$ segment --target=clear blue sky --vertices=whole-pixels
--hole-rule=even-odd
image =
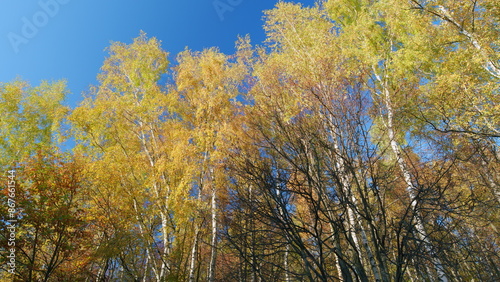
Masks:
[[[238,35],[250,34],[253,43],[260,43],[264,39],[262,11],[273,8],[278,0],[124,0],[120,1],[102,0],[0,0],[0,82],[7,82],[19,77],[30,82],[33,86],[39,84],[41,80],[55,80],[66,79],[71,92],[66,103],[74,108],[82,98],[82,91],[86,91],[89,85],[97,83],[95,79],[101,65],[107,54],[104,50],[113,41],[129,43],[143,30],[151,37],[155,37],[162,41],[162,45],[172,56],[183,50],[187,46],[193,50],[201,50],[207,47],[218,46],[223,53],[233,53],[235,41]],[[314,0],[295,0],[306,5],[313,5]]]

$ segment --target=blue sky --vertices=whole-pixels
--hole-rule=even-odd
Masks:
[[[105,48],[109,46],[111,41],[130,43],[143,30],[151,37],[161,39],[163,48],[170,53],[172,58],[187,46],[193,50],[201,50],[207,47],[218,46],[223,53],[232,53],[238,35],[250,34],[253,43],[260,43],[264,39],[262,11],[273,8],[278,0],[124,0],[120,1],[102,0],[38,0],[32,1],[0,0],[0,82],[8,82],[18,77],[28,81],[34,86],[39,84],[42,79],[51,81],[65,79],[71,92],[67,100],[68,105],[75,107],[82,98],[82,92],[87,90],[89,85],[97,83],[95,78],[107,54]],[[313,6],[314,0],[302,0],[297,2]]]

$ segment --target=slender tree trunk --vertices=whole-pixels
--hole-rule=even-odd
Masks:
[[[337,266],[340,277],[340,281],[351,282],[353,281],[352,275],[350,270],[343,257],[342,250],[340,243],[340,238],[338,234],[339,233],[335,233],[335,236],[333,236],[335,241],[335,247],[337,250],[336,254]]]
[[[333,146],[335,151],[333,156],[337,173],[340,175],[341,189],[344,196],[344,201],[346,201],[346,205],[348,220],[348,229],[355,248],[355,252],[356,269],[361,279],[368,279],[364,267],[362,257],[362,251],[360,243],[357,236],[358,231],[364,240],[362,241],[366,241],[366,234],[359,221],[360,219],[359,215],[356,215],[354,210],[350,205],[357,206],[357,201],[351,190],[350,180],[346,170],[346,166],[342,158],[339,143],[337,139],[340,134],[334,124],[333,120],[330,116],[327,120],[330,134],[333,141]],[[374,272],[379,279],[378,272],[375,267]],[[366,244],[368,254],[372,254],[369,248]]]
[[[287,243],[284,256],[284,260],[285,276],[285,280],[286,282],[290,282],[289,265],[288,257],[289,255],[289,244]]]
[[[391,103],[390,94],[386,80],[382,80],[380,76],[376,75],[377,78],[382,85],[384,103],[387,111],[386,124],[391,149],[396,158],[400,170],[403,175],[404,180],[406,184],[406,189],[410,199],[412,208],[416,212],[415,221],[415,227],[417,231],[417,235],[424,243],[425,248],[431,256],[431,260],[437,273],[439,281],[445,282],[449,281],[444,271],[442,263],[430,246],[431,246],[427,233],[425,230],[422,220],[418,211],[418,202],[419,200],[415,192],[416,188],[413,184],[411,173],[406,164],[401,151],[400,146],[396,139],[393,121],[394,115],[394,110]]]
[[[198,251],[199,240],[199,236],[201,225],[197,225],[196,218],[194,220],[195,230],[191,252],[190,256],[189,277],[189,281],[191,282],[195,281],[196,264],[196,260]],[[202,198],[202,193],[204,189],[206,182],[205,184],[206,178],[205,180],[207,170],[206,166],[208,165],[208,160],[209,154],[205,154],[202,163],[202,167],[199,179],[199,186],[197,198],[197,202],[201,202]],[[207,149],[205,147],[205,152]]]
[[[360,233],[365,251],[367,252],[368,260],[377,281],[381,281],[380,274],[373,257],[363,225],[361,223],[361,218],[352,206],[357,207],[358,203],[352,189],[349,173],[346,168],[346,164],[341,151],[339,140],[342,136],[341,132],[335,122],[331,109],[326,109],[326,113],[319,112],[324,123],[326,131],[333,144],[334,151],[330,152],[330,156],[333,160],[336,172],[339,176],[340,186],[339,190],[342,191],[343,199],[346,203],[346,207],[348,220],[348,229],[356,251],[354,252],[356,264],[355,268],[362,279],[367,279],[366,273],[363,265],[361,245],[356,233]],[[317,86],[321,93],[324,93],[328,98],[324,101],[329,101],[330,92],[326,90],[320,82]],[[320,103],[324,103],[323,98],[318,96]]]
[[[376,236],[373,224],[370,225],[371,236],[375,242],[374,245],[376,257],[379,265],[382,278],[383,281],[389,281],[391,280],[388,272],[387,265],[386,255],[382,252],[380,244],[376,241],[377,236]]]
[[[96,282],[100,282],[101,280],[101,276],[103,272],[103,268],[101,267],[100,266],[96,277]],[[107,259],[106,262],[107,264]]]
[[[496,199],[499,204],[500,204],[500,188],[495,181],[491,172],[488,168],[488,163],[482,157],[481,162],[482,166],[486,169],[485,170],[482,174],[486,181],[488,185]]]
[[[189,277],[189,281],[191,282],[195,281],[195,276],[196,258],[197,254],[199,230],[197,226],[195,228],[195,232],[193,245],[191,250],[190,259]]]
[[[159,208],[159,212],[161,220],[161,225],[163,245],[161,249],[159,250],[161,258],[161,266],[158,274],[154,267],[153,269],[156,275],[157,281],[162,281],[167,271],[168,265],[166,259],[169,252],[170,246],[168,231],[168,216],[165,211],[168,211],[168,198],[170,194],[170,191],[161,191],[168,188],[168,186],[161,171],[160,174],[165,185],[164,189],[162,189],[160,181],[155,179],[153,183],[153,190],[157,199],[164,199],[164,206],[160,205]],[[142,121],[139,121],[140,133],[138,136],[141,142],[142,148],[148,158],[153,177],[157,175],[156,168],[156,161],[154,152],[158,150],[154,132],[150,132],[152,136],[151,140],[153,140],[151,149],[148,147],[146,134],[143,129],[145,125]],[[150,256],[149,260],[151,260]]]
[[[464,25],[456,21],[450,13],[449,10],[442,6],[437,6],[437,10],[440,13],[432,12],[431,13],[440,17],[451,24],[457,29],[459,33],[465,36],[472,45],[479,53],[484,58],[485,62],[483,67],[489,74],[498,79],[500,79],[500,69],[494,62],[494,61],[489,58],[486,52],[481,45],[476,37],[474,33],[464,28]]]
[[[211,234],[212,232],[211,245],[211,253],[209,266],[208,277],[208,281],[212,282],[215,281],[217,253],[217,230],[218,228],[217,223],[217,219],[216,190],[213,185],[211,193],[211,221],[212,227]],[[214,183],[211,184],[214,185]]]
[[[150,257],[149,252],[149,248],[146,248],[146,259],[144,267],[143,277],[142,281],[145,282],[147,282],[148,275],[149,263],[149,259]]]
[[[308,165],[309,169],[308,168],[308,173],[312,181],[309,185],[317,188],[318,198],[319,203],[324,209],[324,210],[328,211],[328,216],[333,219],[332,214],[324,198],[323,194],[325,193],[320,174],[320,172],[312,169],[318,167],[318,161],[315,157],[313,153],[311,145],[306,142],[302,139],[301,140],[305,152],[309,160],[310,165]],[[337,270],[338,268],[339,276],[342,272],[339,263],[339,259],[337,254],[333,254],[335,255]],[[335,233],[335,229],[332,223],[333,222],[329,222],[332,233]],[[332,240],[334,244],[339,243],[335,240],[339,239],[332,235]],[[318,221],[318,215],[313,215],[312,213],[311,217]],[[324,265],[322,262],[320,267],[324,268]],[[323,261],[322,257],[319,259]],[[288,244],[286,248],[289,248]],[[337,245],[340,247],[340,244]],[[322,271],[326,271],[325,269]]]
[[[168,232],[167,225],[167,216],[164,211],[161,211],[160,213],[162,225],[163,239],[163,252],[161,255],[161,267],[159,276],[158,280],[159,282],[163,280],[163,278],[166,274],[167,268],[167,263],[165,259],[168,256],[170,248],[169,247],[170,245]],[[169,201],[166,197],[165,202]]]
[[[135,198],[133,200],[133,204],[136,218],[141,236],[149,246],[149,241],[146,235],[145,234],[143,226],[143,222],[140,216],[140,212],[138,209],[137,202]],[[151,257],[151,255],[149,251],[146,252],[148,262],[149,261],[151,261],[152,265],[152,269],[157,281],[159,281],[160,277],[155,264]]]
[[[369,245],[368,238],[364,228],[361,223],[361,219],[359,215],[357,217],[358,224],[358,228],[361,235],[363,245],[365,250],[371,267],[374,274],[375,280],[376,281],[383,281],[382,278],[381,274],[378,267],[374,256],[370,246]]]

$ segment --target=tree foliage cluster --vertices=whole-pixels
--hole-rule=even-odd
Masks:
[[[98,85],[90,89],[84,101],[73,110],[62,105],[67,91],[63,82],[43,83],[35,88],[21,81],[0,84],[0,143],[2,171],[16,170],[19,227],[16,244],[17,266],[14,276],[5,271],[6,253],[1,252],[2,278],[29,281],[500,281],[500,272],[500,34],[500,7],[496,0],[453,1],[449,0],[324,0],[311,7],[282,2],[265,14],[267,39],[262,46],[252,46],[248,38],[238,39],[235,54],[226,55],[214,48],[179,53],[172,67],[158,40],[142,34],[130,44],[113,43],[98,76]],[[2,204],[0,225],[2,250],[7,250],[7,204]],[[73,137],[77,144],[67,152],[61,152],[61,142]],[[7,193],[1,193],[2,203],[7,202]]]

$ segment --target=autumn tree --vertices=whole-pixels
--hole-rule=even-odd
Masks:
[[[100,268],[105,268],[113,261],[117,262],[121,271],[126,272],[128,277],[135,279],[151,279],[162,281],[168,277],[176,277],[182,269],[183,248],[181,242],[183,228],[178,229],[188,214],[189,201],[188,196],[191,177],[188,166],[179,166],[175,163],[189,158],[190,144],[184,134],[183,128],[171,108],[172,103],[159,82],[167,67],[167,53],[160,48],[160,43],[155,39],[147,39],[144,33],[131,44],[114,43],[109,49],[110,55],[106,60],[98,77],[100,85],[93,89],[90,96],[73,112],[71,118],[79,144],[77,150],[88,156],[88,165],[85,172],[91,180],[95,197],[92,209],[96,209],[96,216],[104,222],[101,232],[103,257],[100,264]],[[108,270],[104,270],[102,275],[109,275]]]
[[[2,251],[7,249],[6,239],[10,232],[6,229],[9,225],[6,221],[12,215],[16,216],[17,239],[16,252],[18,258],[43,245],[43,248],[50,248],[50,244],[41,244],[37,246],[30,243],[31,238],[36,235],[30,227],[31,224],[47,225],[50,220],[41,215],[36,220],[32,220],[36,213],[27,214],[22,211],[28,210],[37,204],[32,201],[25,201],[24,196],[29,195],[29,182],[33,180],[28,175],[26,162],[40,154],[52,154],[56,152],[64,139],[63,121],[69,109],[61,104],[67,92],[64,81],[54,83],[42,82],[39,86],[33,87],[26,82],[19,80],[8,83],[2,83],[0,87],[0,106],[3,114],[0,120],[0,166],[2,170],[2,178],[7,184],[7,171],[12,171],[15,192],[11,194],[5,189],[1,196],[1,212],[2,218],[1,225]],[[28,277],[28,269],[19,267],[16,274]],[[7,212],[9,200],[15,203],[15,213]],[[6,266],[6,252],[2,252],[2,268],[7,274]],[[32,197],[41,197],[43,193],[39,191],[32,191]],[[41,264],[40,257],[32,257],[32,261],[36,260],[37,265]],[[54,270],[57,265],[52,264],[50,272]],[[45,272],[48,278],[50,274]],[[51,229],[54,225],[49,224]],[[28,180],[28,184],[23,182]],[[58,251],[54,252],[59,255]]]
[[[92,252],[92,224],[86,214],[87,192],[83,184],[80,164],[74,160],[69,160],[40,151],[31,158],[21,163],[23,168],[18,175],[18,204],[21,209],[19,213],[20,221],[16,244],[19,250],[16,259],[18,264],[16,278],[26,281],[45,281],[75,279],[82,279],[89,276],[88,267]]]
[[[248,37],[238,39],[235,54],[224,54],[216,48],[195,51],[185,48],[169,68],[168,54],[157,39],[142,34],[130,44],[113,42],[98,76],[98,85],[91,87],[80,105],[71,112],[62,103],[66,90],[63,81],[32,87],[22,80],[0,85],[0,107],[5,114],[0,118],[0,165],[4,171],[14,167],[19,173],[20,207],[16,214],[23,220],[18,246],[20,266],[16,278],[27,280],[91,279],[97,281],[437,281],[498,281],[500,177],[499,128],[499,8],[494,0],[468,1],[324,0],[311,7],[282,2],[265,14],[266,42],[252,47]],[[60,153],[65,137],[73,137],[77,143],[70,153]],[[0,226],[5,241],[5,215]]]

